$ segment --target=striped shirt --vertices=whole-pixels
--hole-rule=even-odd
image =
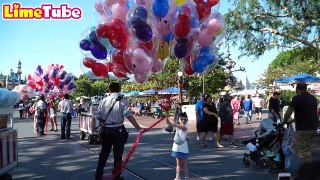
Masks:
[[[96,117],[97,119],[101,119],[103,120],[106,127],[117,127],[122,126],[124,121],[124,117],[128,117],[132,115],[129,104],[127,100],[123,98],[119,101],[115,102],[117,97],[121,95],[118,93],[112,93],[111,95],[105,98],[101,101],[99,105],[96,113]],[[114,104],[113,108],[110,113],[108,116],[108,114],[109,110],[113,104]]]
[[[62,101],[61,101],[58,106],[58,107],[60,111],[60,112],[65,113],[71,113],[73,110],[73,105],[71,101],[67,99],[66,99]]]

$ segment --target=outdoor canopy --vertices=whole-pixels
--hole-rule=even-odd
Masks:
[[[134,91],[126,93],[123,95],[126,97],[136,96],[139,95],[140,92],[138,91]]]
[[[146,90],[138,94],[141,95],[154,95],[158,92],[157,91],[153,89],[148,89],[150,90]]]
[[[306,82],[320,82],[320,78],[318,77],[312,76],[307,74],[301,73],[298,74],[284,78],[279,79],[274,81],[276,83],[291,83],[304,82],[308,83]]]
[[[175,87],[171,87],[158,91],[158,94],[178,94],[179,93],[179,89]],[[185,93],[186,91],[187,90],[182,90],[182,93]]]

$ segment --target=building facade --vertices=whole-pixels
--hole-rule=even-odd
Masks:
[[[0,87],[9,89],[9,90],[13,89],[17,86],[21,84],[25,84],[26,82],[26,78],[22,79],[21,74],[22,76],[21,66],[22,64],[20,60],[19,59],[16,72],[13,71],[13,69],[10,70],[10,74],[8,75],[3,75],[2,71],[0,74]]]

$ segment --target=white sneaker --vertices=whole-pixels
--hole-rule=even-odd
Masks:
[[[206,141],[208,142],[212,142],[214,140],[213,137],[208,137]]]
[[[200,141],[200,139],[198,135],[196,139],[198,141]]]

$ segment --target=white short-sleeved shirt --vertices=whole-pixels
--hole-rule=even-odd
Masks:
[[[176,135],[179,135],[181,139],[182,139],[186,140],[180,145],[179,145],[175,143],[173,143],[172,151],[177,152],[185,153],[189,153],[187,139],[186,141],[188,131],[188,126],[187,123],[185,127],[187,128],[185,131],[181,129],[177,128],[176,131]]]
[[[261,108],[263,103],[263,99],[258,97],[252,99],[255,107],[260,108]]]

